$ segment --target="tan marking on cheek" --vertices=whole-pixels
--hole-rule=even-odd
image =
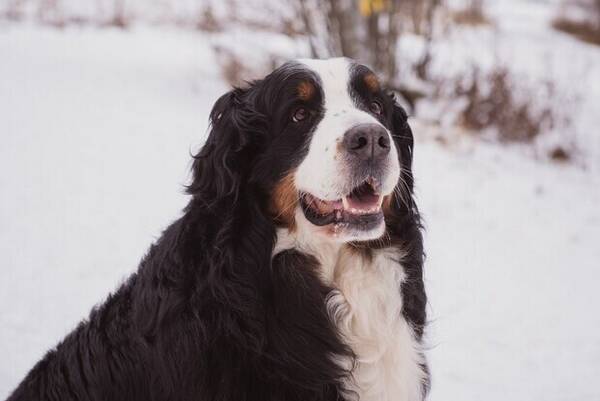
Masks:
[[[392,204],[394,196],[392,192],[392,194],[384,196],[382,203],[382,209],[385,217],[390,216],[390,215],[392,211]]]
[[[366,85],[372,93],[373,92],[378,92],[380,89],[380,84],[378,79],[376,75],[372,73],[369,73],[365,75],[363,79]]]
[[[336,141],[336,152],[334,155],[334,159],[337,159],[337,155],[340,154],[342,154],[346,151],[345,146],[343,139],[339,138]]]
[[[307,101],[311,99],[315,92],[315,88],[313,84],[307,81],[303,81],[298,85],[297,89],[298,95],[301,100]]]
[[[295,217],[295,211],[298,204],[298,192],[295,186],[294,177],[294,172],[290,172],[283,178],[279,182],[275,187],[271,196],[270,211],[276,223],[287,228],[291,231],[294,231],[296,226]]]

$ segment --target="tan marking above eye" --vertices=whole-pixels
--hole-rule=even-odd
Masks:
[[[371,92],[376,92],[380,90],[380,85],[379,81],[377,77],[374,73],[367,73],[363,78],[364,82]]]
[[[309,100],[313,96],[315,92],[315,88],[313,84],[311,82],[307,81],[303,81],[298,85],[297,89],[298,95],[300,99],[305,101]]]

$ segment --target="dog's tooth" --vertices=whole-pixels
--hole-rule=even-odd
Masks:
[[[343,207],[345,210],[349,210],[350,208],[349,202],[347,198],[348,197],[342,197],[342,201]]]

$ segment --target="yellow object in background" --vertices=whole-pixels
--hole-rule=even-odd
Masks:
[[[360,13],[364,16],[369,16],[373,14],[379,13],[387,9],[389,5],[389,0],[359,0],[359,9]]]

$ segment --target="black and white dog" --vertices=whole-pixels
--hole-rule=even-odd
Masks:
[[[137,400],[259,401],[358,400],[365,401],[422,401],[428,389],[428,373],[421,345],[425,320],[426,299],[422,277],[423,249],[419,214],[413,198],[412,154],[414,140],[404,111],[381,86],[373,71],[348,59],[302,60],[285,64],[261,80],[221,96],[211,114],[211,132],[202,150],[195,156],[189,203],[182,217],[171,225],[150,249],[136,273],[34,367],[8,401]]]

